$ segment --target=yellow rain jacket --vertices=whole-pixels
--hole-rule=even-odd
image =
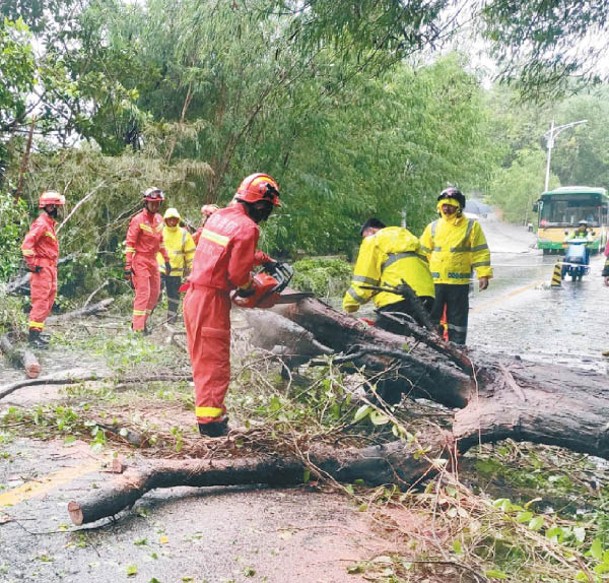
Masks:
[[[461,285],[469,284],[472,272],[475,270],[477,277],[493,277],[490,253],[485,236],[479,223],[474,219],[454,215],[444,216],[428,225],[421,237],[421,251],[427,255],[431,274],[435,283]]]
[[[343,299],[343,309],[347,312],[355,312],[363,304],[372,298],[378,308],[401,301],[404,297],[388,292],[381,292],[361,288],[366,285],[383,286],[396,286],[404,280],[413,290],[417,296],[435,297],[434,285],[425,256],[421,253],[419,239],[403,227],[386,227],[363,239],[355,266],[351,284]]]
[[[163,229],[163,240],[170,259],[171,269],[170,275],[183,277],[190,273],[194,257],[196,247],[191,234],[184,228],[178,226],[172,227],[165,225]],[[160,252],[157,256],[160,271],[164,274],[164,261]]]

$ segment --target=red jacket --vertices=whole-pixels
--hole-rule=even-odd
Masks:
[[[202,230],[199,242],[196,250],[191,274],[188,279],[190,283],[227,291],[246,285],[251,277],[250,273],[255,263],[255,254],[259,236],[259,226],[247,216],[245,210],[241,204],[234,204],[215,212],[209,217]]]
[[[32,224],[22,244],[21,248],[23,256],[28,267],[32,268],[38,266],[52,266],[56,265],[59,255],[59,247],[55,230],[56,221],[44,211]]]
[[[162,216],[158,213],[152,214],[144,209],[132,218],[130,222],[126,238],[126,265],[131,266],[134,254],[147,256],[156,262],[156,256],[159,251],[162,255],[166,263],[169,262],[169,257],[164,245],[163,238],[163,232],[164,222]]]

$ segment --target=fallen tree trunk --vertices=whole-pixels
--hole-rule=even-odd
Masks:
[[[82,308],[69,312],[47,318],[47,322],[50,323],[67,320],[87,317],[93,315],[99,315],[107,312],[108,307],[114,302],[114,298],[107,298],[91,305],[86,305]]]
[[[506,438],[558,446],[609,459],[609,384],[605,375],[522,361],[518,358],[499,358],[449,345],[446,351],[433,337],[428,341],[394,334],[362,323],[316,300],[307,299],[296,304],[274,309],[311,334],[307,336],[296,329],[299,338],[311,353],[327,354],[328,348],[342,354],[341,359],[382,375],[388,369],[398,372],[404,393],[414,398],[423,397],[457,410],[453,412],[452,435],[447,436],[432,425],[417,432],[417,442],[413,444],[398,441],[370,448],[338,450],[314,445],[305,454],[235,460],[167,461],[130,469],[119,479],[81,501],[71,501],[68,508],[73,524],[85,524],[118,513],[152,489],[182,485],[193,486],[256,484],[282,485],[303,483],[306,469],[317,475],[351,483],[360,478],[370,485],[393,483],[403,486],[415,484],[447,464],[454,449],[464,452],[479,443],[499,441]],[[285,330],[295,330],[291,323],[281,324],[273,314],[273,324],[266,329],[266,341],[272,345],[276,333],[279,345],[286,342]]]
[[[8,359],[11,362],[16,366],[24,369],[27,377],[30,379],[34,379],[38,377],[41,370],[41,366],[35,354],[28,349],[21,349],[14,346],[7,335],[3,335],[0,339],[0,349]]]
[[[423,397],[452,408],[459,408],[454,417],[453,434],[462,453],[478,443],[495,442],[506,438],[558,446],[609,459],[609,381],[606,375],[563,367],[523,361],[518,357],[502,359],[468,349],[466,356],[472,362],[470,375],[436,352],[427,345],[422,349],[412,345],[409,340],[374,327],[363,325],[354,318],[340,313],[319,301],[307,299],[295,304],[273,309],[312,333],[317,340],[339,352],[353,352],[353,345],[361,347],[353,358],[355,363],[380,373],[390,360],[400,373],[403,392],[413,397]]]
[[[17,278],[7,283],[4,289],[5,293],[9,294],[22,293],[24,294],[28,292],[29,289],[30,273],[26,271],[26,272],[21,275]],[[78,255],[75,254],[68,255],[59,259],[58,264],[59,265],[72,260]]]
[[[79,501],[71,501],[68,505],[69,516],[75,525],[81,525],[112,516],[131,506],[146,493],[154,489],[181,486],[205,487],[210,486],[258,484],[277,486],[305,484],[306,476],[305,470],[310,470],[313,475],[330,477],[340,482],[351,483],[361,479],[371,486],[389,483],[412,485],[424,475],[435,471],[429,457],[439,458],[445,448],[445,436],[437,431],[433,445],[427,442],[425,450],[428,455],[422,455],[422,446],[397,442],[360,449],[351,448],[340,450],[318,445],[306,453],[307,462],[301,456],[265,457],[234,460],[160,460],[130,469],[100,489],[93,490],[90,495]],[[444,464],[438,463],[436,470]]]

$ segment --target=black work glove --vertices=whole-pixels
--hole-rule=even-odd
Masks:
[[[262,264],[262,266],[264,269],[268,269],[272,270],[274,268],[278,265],[279,265],[279,262],[274,260],[272,260]]]
[[[131,268],[132,267],[125,267],[124,272],[124,278],[128,283],[133,290],[135,287],[133,281],[133,272]]]
[[[42,267],[40,266],[27,266],[27,270],[30,272],[34,273],[38,273],[42,271]]]
[[[166,276],[170,276],[172,268],[170,262],[165,262],[165,274]]]
[[[255,292],[255,288],[253,285],[247,288],[237,288],[236,292],[235,293],[238,297],[242,297],[244,298],[251,297]]]

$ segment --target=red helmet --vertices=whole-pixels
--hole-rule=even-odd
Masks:
[[[65,197],[61,194],[55,191],[43,191],[39,198],[38,207],[43,208],[48,205],[56,205],[60,206],[65,205]]]
[[[255,173],[245,178],[240,184],[234,197],[235,200],[253,203],[260,201],[266,201],[270,202],[275,206],[280,206],[279,193],[279,187],[275,180],[269,175],[262,173]]]
[[[143,194],[144,201],[152,201],[150,202],[158,201],[162,202],[165,198],[164,192],[160,189],[156,187],[151,187],[144,191]]]

